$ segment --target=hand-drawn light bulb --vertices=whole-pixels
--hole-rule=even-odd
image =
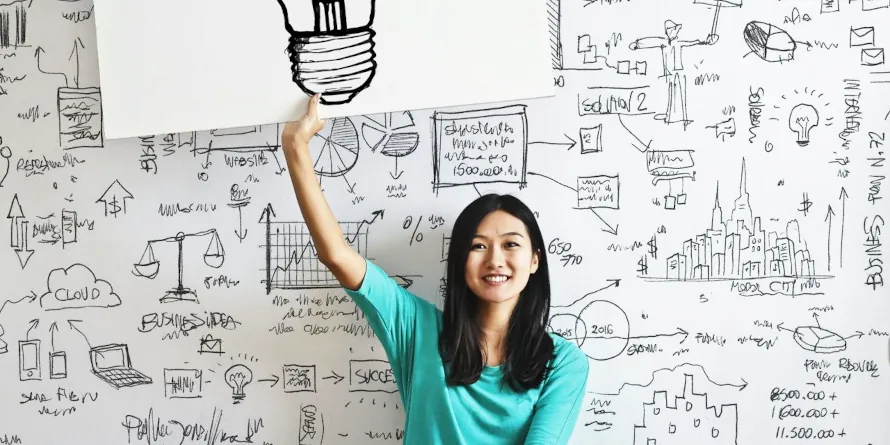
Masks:
[[[357,94],[369,86],[376,72],[374,33],[372,27],[375,11],[375,0],[277,0],[284,16],[285,27],[290,35],[288,51],[292,66],[292,79],[303,91],[310,95],[322,93],[321,102],[325,104],[343,104],[352,101]]]
[[[789,117],[789,128],[793,131],[797,133],[797,144],[802,147],[807,146],[810,140],[810,132],[812,128],[818,125],[819,121],[818,111],[812,105],[801,103],[794,107],[791,111]]]
[[[252,371],[244,365],[239,364],[231,367],[225,372],[224,376],[225,382],[233,389],[233,399],[235,404],[238,404],[245,396],[244,387],[252,381],[253,377]]]

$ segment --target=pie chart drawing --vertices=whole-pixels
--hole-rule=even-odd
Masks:
[[[354,167],[359,155],[359,143],[357,130],[349,118],[334,118],[331,123],[319,132],[310,140],[309,145],[310,154],[314,160],[314,171],[321,176],[333,177],[342,176]]]
[[[847,343],[845,339],[838,334],[827,330],[817,326],[800,326],[793,333],[794,338],[800,347],[806,350],[818,353],[830,353],[839,352],[845,350]]]
[[[560,334],[568,340],[574,341],[591,360],[603,361],[613,359],[624,352],[629,343],[629,320],[627,315],[620,307],[609,301],[603,300],[595,300],[583,308],[578,315],[567,313],[559,313],[551,317],[549,324],[551,331]]]
[[[362,136],[367,144],[371,147],[371,151],[376,152],[379,148],[384,156],[401,157],[411,154],[419,145],[419,135],[416,129],[413,117],[410,112],[406,111],[401,113],[387,113],[378,117],[366,116],[370,123],[362,124]]]
[[[794,59],[794,53],[797,47],[796,43],[790,35],[782,29],[768,23],[756,21],[752,21],[747,24],[743,33],[745,42],[754,54],[763,60],[769,62],[779,62]]]

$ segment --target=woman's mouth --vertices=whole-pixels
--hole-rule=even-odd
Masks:
[[[506,275],[494,274],[490,274],[483,276],[483,280],[488,284],[493,285],[499,285],[505,283],[510,277]]]

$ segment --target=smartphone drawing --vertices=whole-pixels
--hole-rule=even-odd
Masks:
[[[19,372],[21,381],[32,380],[42,380],[40,364],[40,340],[21,340],[19,343]]]
[[[62,379],[67,378],[67,357],[65,351],[58,351],[49,353],[50,379]]]

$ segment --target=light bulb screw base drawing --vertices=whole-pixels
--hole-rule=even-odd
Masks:
[[[287,51],[291,62],[292,79],[300,89],[310,96],[321,93],[321,104],[338,105],[351,102],[360,92],[368,87],[375,76],[377,67],[374,38],[376,34],[371,27],[374,15],[373,1],[369,20],[366,26],[350,28],[346,22],[345,0],[312,0],[315,13],[314,31],[297,31],[290,25],[287,9],[282,0],[277,0],[284,15],[286,29],[290,35]]]

